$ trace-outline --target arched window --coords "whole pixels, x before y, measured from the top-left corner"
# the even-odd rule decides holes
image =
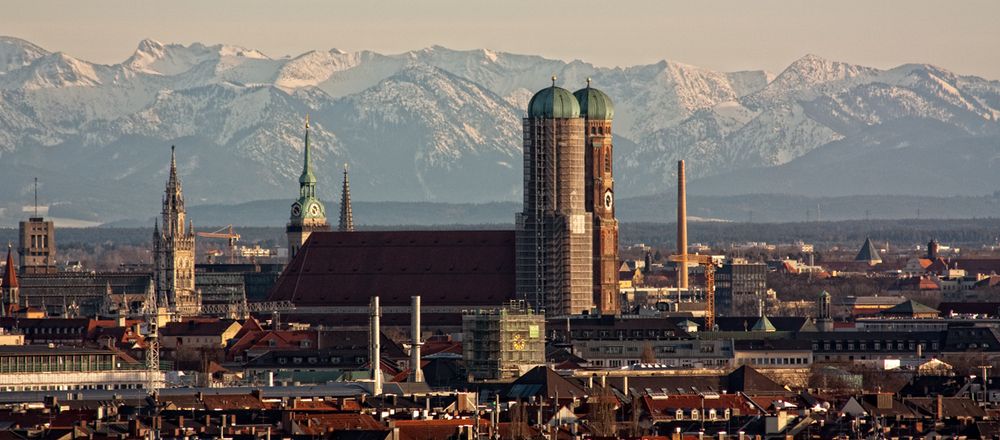
[[[606,173],[610,173],[612,172],[611,163],[611,156],[609,151],[605,149],[604,154],[604,165],[605,171]]]

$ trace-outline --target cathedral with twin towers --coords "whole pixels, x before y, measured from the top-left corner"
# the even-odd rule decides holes
[[[608,95],[587,83],[575,93],[558,86],[553,76],[551,85],[533,94],[523,121],[523,209],[515,215],[515,231],[452,231],[445,234],[460,245],[465,239],[506,241],[505,234],[510,234],[510,243],[457,258],[464,250],[430,243],[439,258],[480,259],[493,261],[500,272],[493,274],[492,287],[505,289],[501,294],[507,300],[518,299],[551,317],[586,314],[615,315],[620,313],[618,282],[618,222],[615,215],[612,126],[614,106]],[[355,232],[346,164],[344,168],[338,230],[331,231],[324,204],[317,195],[317,177],[313,170],[313,153],[309,137],[309,120],[306,116],[303,151],[303,168],[298,180],[300,193],[291,205],[286,234],[290,268],[308,265],[305,257],[325,258],[322,253],[349,252],[345,249],[312,249],[307,244],[312,234],[351,233],[360,248],[369,249],[365,255],[388,255],[397,260],[412,249],[391,248],[385,232]],[[157,289],[170,305],[186,309],[196,309],[197,293],[193,290],[194,234],[184,223],[183,200],[173,158],[164,201],[163,230],[155,232]],[[424,290],[446,290],[482,277],[476,266],[461,274],[453,267],[432,277],[421,278],[423,285],[401,284],[399,289],[425,294]],[[301,300],[317,294],[298,281],[304,271],[286,269],[268,298],[319,305],[328,301]],[[361,283],[356,268],[340,274],[327,269],[321,284],[328,289],[352,289],[350,279],[364,285],[377,281],[373,278]],[[365,304],[368,296],[394,294],[399,292],[345,292],[329,294],[349,296],[351,305]],[[454,301],[444,296],[442,305],[458,307],[477,300],[474,292],[464,292],[466,300]],[[389,233],[409,237],[408,243],[432,235],[418,231]],[[362,277],[391,277],[387,273],[372,273]],[[356,262],[362,255],[337,255]],[[422,261],[425,271],[436,264],[432,261]],[[402,280],[413,275],[403,272],[393,275]],[[501,268],[512,265],[509,275]],[[424,253],[422,258],[426,260],[433,253]]]
[[[615,217],[612,136],[613,103],[605,93],[591,86],[589,78],[585,87],[573,92],[557,86],[553,75],[551,87],[540,90],[531,98],[523,124],[524,175],[523,180],[523,210],[516,215],[516,276],[517,296],[550,315],[560,316],[594,312],[614,315],[620,312],[618,285],[618,223]]]

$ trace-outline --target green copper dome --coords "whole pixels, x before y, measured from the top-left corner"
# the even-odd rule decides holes
[[[553,86],[543,89],[536,93],[531,99],[528,106],[528,118],[576,118],[580,117],[580,106],[573,94],[567,90],[553,85]]]
[[[581,116],[588,119],[601,120],[609,120],[613,119],[614,113],[614,107],[611,99],[603,92],[598,89],[590,87],[588,79],[588,87],[579,90],[574,93],[581,109]]]

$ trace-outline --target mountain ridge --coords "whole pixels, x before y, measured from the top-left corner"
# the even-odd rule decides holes
[[[0,38],[0,182],[17,189],[33,174],[48,182],[52,204],[78,205],[80,214],[108,221],[133,217],[131,205],[155,212],[159,163],[169,145],[176,144],[190,162],[185,190],[194,201],[223,204],[293,196],[300,165],[304,114],[313,116],[312,140],[322,196],[335,196],[342,164],[350,163],[356,194],[360,199],[469,202],[514,201],[520,199],[520,124],[528,98],[556,73],[562,86],[582,88],[588,79],[615,99],[616,189],[622,197],[660,193],[673,185],[676,159],[686,159],[694,190],[704,177],[707,192],[735,194],[746,188],[765,190],[776,185],[791,193],[817,191],[816,185],[802,183],[816,150],[864,152],[888,172],[884,179],[913,183],[912,176],[892,164],[894,156],[872,141],[871,132],[884,128],[881,138],[922,146],[911,151],[934,152],[925,156],[899,154],[912,169],[926,170],[950,151],[973,158],[951,164],[970,167],[968,178],[985,183],[967,188],[970,194],[990,194],[999,184],[990,175],[997,152],[991,143],[1000,130],[1000,81],[953,73],[941,67],[916,63],[881,70],[806,54],[775,75],[762,70],[722,72],[672,61],[625,67],[599,67],[581,60],[565,61],[485,49],[453,50],[438,46],[389,55],[368,51],[317,50],[276,59],[254,49],[222,44],[165,44],[152,39],[141,40],[128,58],[113,66],[92,63],[9,36]],[[831,160],[819,188],[855,188],[857,162]],[[910,130],[915,123],[940,126],[949,135],[932,146],[912,134],[885,130]],[[17,216],[25,200],[23,190],[0,195],[0,220]],[[919,191],[938,196],[957,185],[927,182]],[[73,175],[88,185],[72,184]]]

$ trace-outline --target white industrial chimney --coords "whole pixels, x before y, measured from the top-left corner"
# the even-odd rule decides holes
[[[370,348],[371,352],[369,357],[371,365],[371,372],[373,381],[372,390],[372,394],[377,396],[382,394],[382,375],[380,367],[380,319],[381,313],[378,296],[373,296],[371,302],[370,327],[369,337],[370,339]]]
[[[411,296],[412,303],[411,332],[411,373],[409,378],[411,382],[424,382],[424,376],[421,367],[421,348],[422,344],[421,337],[421,324],[420,320],[421,308],[421,296]]]

